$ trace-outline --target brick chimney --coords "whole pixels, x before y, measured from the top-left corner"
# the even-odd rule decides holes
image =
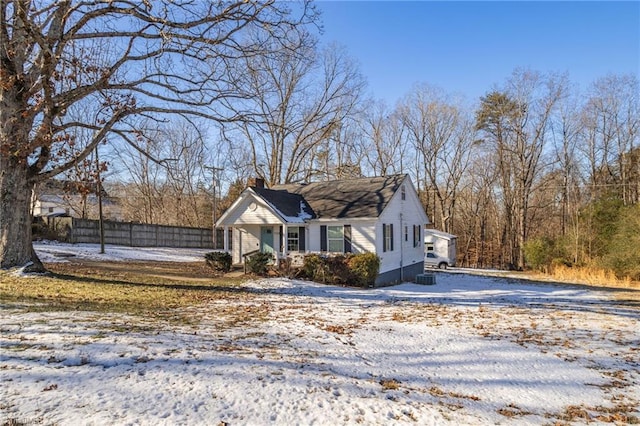
[[[249,180],[249,186],[251,187],[260,188],[264,188],[265,186],[265,182],[263,178],[254,177]]]

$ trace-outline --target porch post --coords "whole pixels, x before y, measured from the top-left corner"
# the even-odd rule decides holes
[[[282,242],[283,252],[282,250],[282,255],[286,260],[287,254],[287,242],[288,228],[287,223],[284,223],[282,229],[283,229],[282,234],[280,237]]]
[[[226,224],[224,227],[223,246],[223,248],[225,252],[229,252],[228,230],[229,227]]]

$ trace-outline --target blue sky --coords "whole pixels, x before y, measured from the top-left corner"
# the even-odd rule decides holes
[[[594,80],[609,73],[627,73],[640,74],[640,2],[577,2],[534,1],[530,2],[474,1],[470,2],[396,1],[320,1],[316,3],[322,12],[324,27],[323,42],[336,42],[345,46],[352,57],[359,63],[361,71],[368,81],[371,94],[377,99],[383,99],[391,106],[409,91],[415,82],[425,82],[442,88],[449,93],[460,93],[473,103],[494,86],[503,82],[519,66],[543,72],[568,72],[570,80],[584,90]]]

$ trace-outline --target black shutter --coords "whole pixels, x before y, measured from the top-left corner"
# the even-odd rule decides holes
[[[343,229],[344,239],[344,249],[345,253],[352,253],[351,232],[351,225],[344,225]]]
[[[382,237],[383,245],[383,252],[385,252],[387,251],[386,238],[386,224],[383,223],[382,225],[383,229],[383,239]]]
[[[305,228],[303,227],[299,227],[299,252],[303,252],[306,250],[305,245]]]
[[[283,235],[283,228],[281,225],[279,228],[280,241],[279,252],[282,253],[284,252],[284,245],[287,238],[287,236],[285,235]]]
[[[326,252],[327,250],[327,226],[325,225],[321,225],[320,230],[320,245],[321,251]]]
[[[389,233],[390,231],[390,251],[393,251],[394,249],[394,239],[393,224],[388,225],[390,226]]]
[[[416,225],[413,225],[413,247],[415,247],[417,246],[416,241],[417,243],[416,229]]]

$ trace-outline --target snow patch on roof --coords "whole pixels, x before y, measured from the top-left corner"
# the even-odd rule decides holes
[[[304,223],[308,220],[314,217],[305,210],[309,207],[303,202],[305,201],[300,201],[300,209],[299,213],[295,216],[286,215],[267,199],[263,198],[264,201],[287,223]]]

